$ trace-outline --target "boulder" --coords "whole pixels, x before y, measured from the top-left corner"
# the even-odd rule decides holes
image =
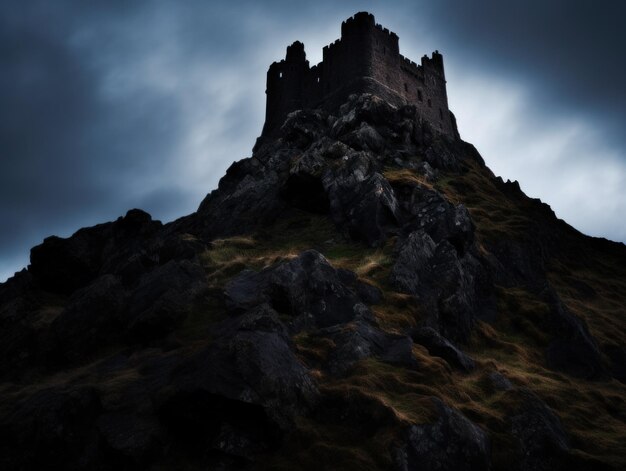
[[[196,394],[202,396],[221,397],[228,401],[235,401],[259,406],[271,422],[282,429],[289,427],[296,413],[301,413],[313,404],[317,396],[317,389],[307,370],[296,357],[289,337],[276,312],[267,305],[263,305],[244,314],[225,321],[215,329],[214,341],[203,350],[189,358],[182,358],[171,377],[171,392],[178,398]]]
[[[414,295],[429,314],[427,324],[437,329],[444,336],[454,341],[464,342],[468,340],[471,331],[478,317],[491,306],[488,290],[489,286],[482,265],[470,252],[461,255],[446,239],[437,244],[424,230],[412,232],[405,240],[399,240],[396,251],[398,255],[391,272],[390,283],[399,291]]]
[[[513,389],[514,387],[510,380],[505,376],[501,373],[497,371],[493,371],[487,374],[487,379],[491,388],[496,391],[508,391]]]
[[[432,424],[413,424],[406,430],[403,443],[393,450],[394,469],[401,471],[425,470],[458,471],[483,471],[491,469],[490,454],[490,442],[486,433],[459,412],[449,407],[438,399],[434,398],[438,413],[438,419]]]
[[[371,357],[379,359],[386,363],[413,369],[417,368],[417,362],[412,353],[412,342],[410,337],[384,332],[369,323],[361,320],[345,325],[340,325],[321,330],[315,334],[331,340],[335,347],[330,354],[325,367],[331,375],[340,376],[346,374],[353,365],[360,360]]]
[[[462,371],[468,372],[474,369],[475,365],[473,360],[441,335],[431,327],[422,327],[414,330],[411,334],[413,341],[424,346],[432,356],[437,356],[442,358],[451,366]]]
[[[432,265],[436,250],[436,245],[430,236],[423,231],[415,231],[409,235],[405,241],[399,245],[397,257],[392,269],[391,276],[391,283],[399,291],[416,295],[427,288],[430,283]]]
[[[206,276],[203,268],[197,263],[187,260],[176,261],[172,260],[146,274],[140,279],[139,284],[130,296],[127,314],[126,324],[131,337],[140,341],[144,341],[165,336],[179,326],[191,309],[198,296],[206,287]]]
[[[76,291],[70,298],[65,308],[51,324],[50,329],[54,337],[52,346],[53,352],[61,356],[62,360],[73,362],[81,360],[91,353],[104,346],[114,343],[122,338],[126,320],[124,315],[128,298],[128,293],[123,287],[118,276],[109,274],[99,277],[87,286]]]
[[[517,440],[519,448],[519,470],[524,471],[542,471],[567,469],[569,442],[558,416],[535,394],[531,390],[524,389],[520,391],[522,400],[514,412],[508,417],[511,433]]]
[[[550,315],[547,321],[549,330],[553,333],[553,338],[547,348],[546,355],[548,366],[554,369],[563,371],[574,376],[590,379],[598,379],[607,377],[607,372],[597,345],[589,331],[585,322],[577,316],[570,312],[558,297],[552,288],[547,285],[541,295],[550,307]]]
[[[376,129],[363,121],[358,128],[341,138],[343,143],[357,150],[367,150],[375,152],[381,152],[385,146],[385,141]]]
[[[77,289],[85,286],[98,276],[109,273],[115,274],[120,273],[129,260],[139,258],[139,254],[145,251],[151,240],[162,227],[160,221],[152,221],[150,215],[140,210],[129,210],[126,215],[111,223],[107,223],[80,230],[69,238],[49,237],[40,245],[31,249],[31,263],[28,269],[43,289],[62,294],[70,294]],[[157,263],[148,257],[146,261],[149,268]]]
[[[398,207],[393,190],[385,178],[378,173],[374,173],[370,176],[359,181],[360,176],[356,175],[348,179],[333,178],[327,174],[324,178],[324,184],[327,189],[330,201],[331,216],[336,224],[346,229],[351,238],[362,241],[371,246],[381,246],[387,238],[387,234],[397,226],[398,216]]]
[[[471,246],[474,239],[474,225],[467,209],[463,204],[454,205],[438,192],[415,183],[402,182],[394,183],[394,189],[398,199],[398,204],[403,217],[403,227],[406,232],[421,230],[425,231],[437,244],[444,240],[450,241],[461,257]]]
[[[268,268],[258,273],[245,270],[229,282],[225,288],[226,305],[236,313],[264,303],[271,305],[275,310],[292,318],[290,325],[295,332],[307,327],[316,327],[321,328],[348,322],[358,318],[370,318],[371,314],[354,289],[342,282],[340,275],[318,251],[308,250],[291,260]]]

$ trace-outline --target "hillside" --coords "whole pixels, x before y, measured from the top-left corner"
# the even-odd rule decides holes
[[[235,162],[196,212],[165,226],[138,209],[115,221],[80,230],[68,239],[50,237],[31,251],[31,265],[0,287],[0,469],[386,469],[494,470],[625,469],[626,246],[585,236],[555,217],[548,205],[524,195],[517,184],[495,177],[471,144],[437,134],[412,105],[396,106],[372,94],[353,95],[337,110],[304,110],[291,113],[275,136],[259,138],[251,157]]]

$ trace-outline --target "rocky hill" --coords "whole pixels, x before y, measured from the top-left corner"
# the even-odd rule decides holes
[[[307,110],[292,112],[275,136],[258,139],[252,157],[234,163],[195,213],[165,225],[136,209],[115,221],[80,230],[68,239],[50,237],[32,250],[30,266],[0,286],[0,469],[217,469],[568,470],[625,469],[626,366],[626,246],[584,236],[557,218],[548,206],[524,195],[517,184],[494,177],[472,145],[436,134],[411,105],[397,107],[373,94],[352,95],[337,111]]]

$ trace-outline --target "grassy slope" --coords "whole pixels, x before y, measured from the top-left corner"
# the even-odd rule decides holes
[[[345,429],[337,419],[302,420],[273,464],[288,470],[296,460],[307,470],[331,465],[335,469],[377,469],[388,466],[388,449],[394,437],[391,424],[398,421],[426,422],[434,416],[428,396],[437,396],[459,409],[492,435],[494,469],[508,469],[507,451],[512,445],[504,435],[507,426],[503,419],[521,399],[516,391],[498,392],[491,389],[486,376],[490,371],[500,370],[518,386],[528,386],[557,411],[578,453],[620,468],[626,467],[626,456],[623,448],[626,386],[616,381],[592,382],[577,379],[546,369],[542,353],[548,339],[538,326],[548,309],[542,302],[520,288],[499,288],[498,293],[498,320],[492,324],[481,324],[466,351],[477,361],[477,368],[470,375],[453,371],[442,359],[431,357],[421,345],[413,348],[420,365],[418,372],[394,368],[371,359],[360,363],[346,379],[325,378],[318,365],[332,346],[313,336],[302,334],[294,339],[303,362],[314,370],[326,397],[344,397],[374,415],[392,414],[388,427],[372,430]],[[319,249],[335,266],[354,270],[361,278],[383,289],[384,302],[373,309],[382,327],[389,331],[398,331],[419,321],[420,309],[406,296],[392,291],[387,282],[391,265],[394,240],[390,240],[385,247],[374,249],[346,240],[326,217],[295,212],[260,234],[215,241],[203,258],[215,293],[220,292],[226,280],[245,267],[260,269],[310,248]],[[556,222],[571,251],[584,246],[584,256],[573,257],[559,256],[549,261],[549,277],[561,297],[571,310],[585,319],[599,344],[616,344],[626,330],[624,311],[626,304],[626,266],[602,254],[601,245]],[[502,196],[486,169],[471,163],[463,175],[443,176],[434,186],[452,201],[466,204],[476,224],[478,244],[500,237],[523,237],[532,226],[536,201],[512,201]],[[204,326],[219,318],[220,306],[216,300],[215,311],[193,313],[179,333],[181,339],[194,336]],[[386,172],[388,180],[407,179],[427,184],[409,170]]]

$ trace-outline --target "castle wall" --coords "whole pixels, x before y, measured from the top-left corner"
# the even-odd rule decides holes
[[[415,105],[421,115],[437,130],[452,137],[458,137],[454,117],[448,108],[443,58],[437,51],[430,57],[424,56],[419,65],[400,55],[398,35],[376,24],[373,15],[361,11],[341,24],[341,38],[323,48],[323,61],[312,68],[306,59],[302,43],[296,42],[288,47],[285,60],[273,63],[268,70],[266,120],[264,134],[280,126],[289,112],[299,109],[318,106],[331,98],[345,98],[351,93],[374,92],[378,91]]]

